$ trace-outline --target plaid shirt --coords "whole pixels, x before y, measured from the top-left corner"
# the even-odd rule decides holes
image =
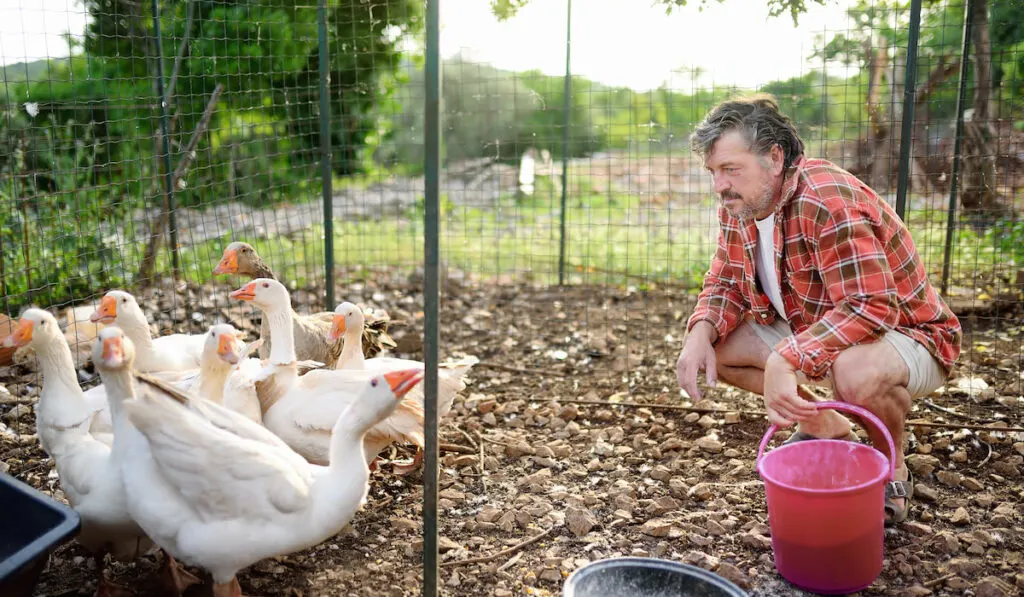
[[[959,355],[962,332],[959,321],[931,285],[908,230],[890,206],[858,178],[829,162],[801,157],[787,170],[781,197],[775,208],[775,255],[777,272],[786,318],[795,335],[781,342],[773,348],[811,380],[823,379],[842,350],[854,345],[878,341],[887,331],[895,329],[924,345],[948,371]],[[749,311],[755,323],[772,324],[776,313],[756,279],[755,266],[758,232],[753,219],[741,221],[719,208],[721,225],[717,249],[694,311],[687,324],[688,332],[698,321],[710,321],[722,339],[738,326]]]

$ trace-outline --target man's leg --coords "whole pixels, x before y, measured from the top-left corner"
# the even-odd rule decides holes
[[[903,449],[905,419],[911,408],[911,395],[907,388],[910,378],[910,369],[898,350],[887,340],[854,346],[843,351],[833,363],[832,374],[836,399],[865,408],[881,420],[891,435],[895,449],[896,481],[908,481],[908,471],[905,465]],[[888,456],[888,449],[882,432],[865,422],[861,423],[867,431],[873,446]],[[907,507],[903,498],[892,498],[893,503],[900,508]]]
[[[764,368],[772,349],[764,337],[771,341],[778,341],[787,335],[788,329],[783,331],[781,322],[773,327],[756,324],[745,321],[716,346],[717,371],[719,379],[733,386],[761,395],[764,391]],[[799,424],[797,430],[821,438],[838,438],[846,436],[851,431],[851,424],[845,417],[832,410],[825,410],[815,417]],[[802,398],[813,401],[814,397],[798,388]]]

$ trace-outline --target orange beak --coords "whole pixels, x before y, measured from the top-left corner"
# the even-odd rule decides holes
[[[423,379],[423,369],[408,369],[406,370],[394,371],[384,374],[385,381],[387,381],[396,397],[400,399],[418,383]]]
[[[13,331],[11,335],[7,336],[3,341],[3,346],[8,347],[21,347],[26,345],[32,340],[34,323],[31,320],[21,319]]]
[[[124,357],[124,353],[121,340],[119,337],[108,338],[103,341],[102,358],[105,363],[109,366],[115,366],[120,365]]]
[[[230,364],[237,364],[239,361],[239,356],[235,348],[235,339],[229,334],[223,334],[219,337],[217,353],[222,360]]]
[[[97,311],[90,315],[90,321],[94,323],[101,323],[108,324],[113,322],[117,315],[117,301],[115,297],[109,296],[104,296],[101,300],[100,306]]]
[[[230,293],[230,297],[233,298],[246,301],[250,301],[255,298],[256,282],[251,282],[246,285]]]
[[[346,320],[345,315],[335,314],[332,321],[332,325],[327,337],[327,340],[332,343],[338,340],[346,331]]]
[[[213,271],[214,274],[223,274],[236,273],[238,269],[237,251],[229,249],[230,250],[225,250],[221,260]]]

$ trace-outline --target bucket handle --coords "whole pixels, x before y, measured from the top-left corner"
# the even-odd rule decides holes
[[[889,480],[895,480],[895,449],[893,440],[886,426],[871,412],[859,406],[837,401],[815,403],[817,410],[830,409],[844,411],[854,414],[869,422],[877,429],[881,431],[886,440],[889,451]],[[760,444],[757,455],[758,465],[771,438],[778,429],[778,425],[772,424],[767,431]]]

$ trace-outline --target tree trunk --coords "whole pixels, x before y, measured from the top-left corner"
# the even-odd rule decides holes
[[[993,145],[994,133],[990,120],[991,114],[992,63],[987,0],[976,0],[973,5],[973,29],[972,34],[973,50],[971,57],[974,63],[974,94],[971,117],[964,120],[964,148],[961,202],[967,214],[998,216],[1002,208],[996,200],[995,149]]]
[[[875,48],[870,41],[867,49],[869,55],[868,65],[869,69],[869,78],[866,109],[871,123],[871,128],[869,148],[871,155],[869,160],[870,168],[870,185],[877,193],[884,193],[888,188],[889,170],[889,161],[891,130],[890,124],[884,121],[886,112],[880,99],[882,78],[888,66],[888,55],[885,45]]]

